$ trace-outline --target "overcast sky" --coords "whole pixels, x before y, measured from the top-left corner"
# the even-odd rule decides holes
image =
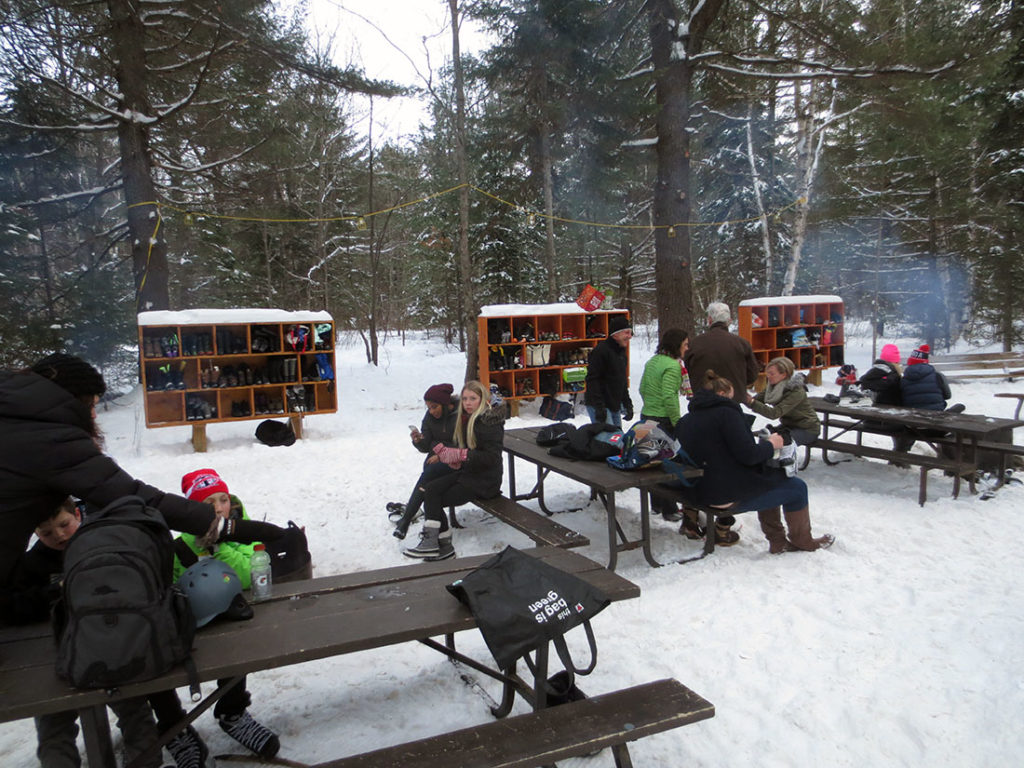
[[[452,42],[447,0],[308,0],[309,13],[308,26],[314,43],[325,47],[331,39],[336,61],[340,64],[351,63],[362,67],[369,78],[391,80],[404,85],[423,87],[427,78],[433,76],[436,81],[438,71],[451,59]],[[419,122],[424,119],[428,96],[416,98],[374,99],[373,129],[375,141],[395,138],[415,133]],[[460,36],[462,50],[472,52],[483,46],[483,36],[464,22]],[[369,99],[362,97],[354,97],[356,128],[362,134],[367,132]]]

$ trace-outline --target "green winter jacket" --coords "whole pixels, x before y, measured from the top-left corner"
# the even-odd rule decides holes
[[[820,432],[820,421],[816,412],[808,400],[805,382],[802,374],[796,373],[783,384],[784,393],[780,401],[774,405],[765,403],[766,390],[757,394],[749,405],[754,412],[773,420],[778,419],[783,427],[804,429],[816,435]]]
[[[183,533],[179,536],[198,557],[212,556],[230,566],[238,575],[243,590],[249,589],[251,585],[251,560],[254,550],[254,544],[245,544],[233,542],[222,542],[215,545],[212,551],[201,549],[196,543],[196,536],[188,533]],[[230,495],[232,506],[239,511],[242,519],[249,519],[240,500],[234,494]],[[176,555],[174,561],[174,579],[177,580],[186,569]]]
[[[639,392],[643,402],[641,411],[642,415],[654,418],[668,418],[674,426],[680,417],[680,405],[679,398],[682,376],[680,360],[665,354],[657,354],[646,363],[639,386]]]

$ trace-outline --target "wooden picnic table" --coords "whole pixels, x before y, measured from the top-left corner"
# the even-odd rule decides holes
[[[909,463],[921,466],[920,505],[926,500],[926,474],[929,469],[943,469],[952,473],[954,478],[953,496],[958,496],[961,476],[967,476],[971,493],[976,492],[974,475],[980,440],[987,445],[996,437],[1010,433],[1017,427],[1024,426],[1024,421],[973,414],[865,404],[832,403],[822,398],[812,397],[807,400],[822,417],[822,434],[811,447],[821,447],[823,460],[829,464],[836,464],[828,458],[828,451],[844,452],[864,457],[886,459],[895,463]],[[920,440],[935,444],[948,443],[952,448],[952,455],[936,458],[882,448],[863,446],[863,434],[894,434],[904,431]],[[856,443],[841,442],[837,438],[847,433],[856,435]],[[943,439],[936,435],[949,435]]]
[[[325,577],[275,586],[273,599],[256,605],[254,619],[243,622],[218,621],[198,631],[192,655],[201,681],[236,679],[248,673],[416,640],[502,683],[502,702],[493,712],[498,718],[509,714],[517,692],[536,708],[544,706],[543,686],[547,673],[547,647],[537,652],[536,672],[531,682],[524,681],[514,669],[501,671],[455,651],[454,634],[477,626],[471,612],[444,587],[488,560],[489,554]],[[0,722],[74,709],[80,710],[89,764],[93,768],[116,767],[105,706],[111,700],[132,698],[189,684],[185,670],[179,667],[153,680],[124,686],[114,691],[73,689],[56,677],[54,670],[55,645],[46,625],[0,629]],[[523,550],[528,554],[574,574],[602,590],[613,601],[639,597],[640,587],[576,553],[553,547]],[[230,687],[230,682],[212,693],[190,713],[182,728],[206,710]]]
[[[535,499],[548,515],[553,513],[546,505],[544,490],[545,479],[553,472],[588,486],[594,495],[601,499],[606,509],[609,551],[608,569],[612,571],[616,568],[618,552],[641,548],[648,563],[657,568],[660,564],[652,553],[649,499],[647,489],[665,483],[667,475],[658,467],[628,471],[614,469],[604,462],[567,459],[550,455],[547,448],[536,444],[536,436],[541,427],[529,427],[504,431],[504,450],[508,455],[509,498],[517,501]],[[641,512],[641,538],[633,540],[628,538],[617,518],[616,493],[635,488],[640,490]],[[536,468],[536,481],[529,493],[517,494],[515,464],[517,458],[534,464]],[[686,472],[689,477],[698,477],[703,473],[698,468]]]

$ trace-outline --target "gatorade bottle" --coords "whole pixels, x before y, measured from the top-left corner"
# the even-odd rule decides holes
[[[262,543],[257,543],[254,547],[254,552],[250,562],[251,590],[253,602],[261,602],[270,598],[272,589],[272,578],[270,557]]]

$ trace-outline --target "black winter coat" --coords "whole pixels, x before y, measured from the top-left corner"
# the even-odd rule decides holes
[[[869,370],[858,381],[860,387],[872,393],[873,404],[896,406],[902,403],[900,380],[901,375],[898,369],[891,363],[885,360],[877,359]]]
[[[453,437],[457,416],[458,398],[453,396],[447,409],[440,419],[433,417],[428,410],[425,414],[420,427],[421,439],[413,444],[420,452],[433,455],[432,450],[437,443],[450,444]]]
[[[697,498],[703,503],[720,505],[747,499],[774,488],[786,479],[784,471],[766,466],[765,462],[773,457],[774,449],[768,441],[755,441],[739,404],[732,400],[703,389],[697,391],[689,404],[689,412],[676,423],[675,435],[686,452],[705,473],[696,483]]]
[[[951,392],[944,376],[928,363],[920,363],[906,367],[901,380],[901,387],[902,405],[906,407],[940,411],[945,409],[947,401],[951,397]]]
[[[628,390],[628,374],[629,360],[627,350],[612,338],[608,337],[597,344],[589,355],[584,403],[594,408],[604,408],[615,413],[626,408],[632,412],[633,406]]]
[[[31,549],[25,553],[17,568],[11,586],[0,594],[0,615],[3,621],[12,624],[23,624],[46,621],[49,617],[51,607],[58,597],[60,588],[58,584],[51,583],[51,576],[63,572],[63,552],[44,545],[41,541],[37,541]]]
[[[216,516],[211,506],[166,493],[133,478],[100,450],[89,433],[91,419],[89,407],[58,385],[38,374],[2,372],[0,376],[0,588],[7,584],[37,525],[48,518],[69,495],[102,508],[122,496],[135,495],[160,511],[171,529],[205,536]]]
[[[500,494],[503,475],[503,450],[504,420],[503,409],[492,409],[477,418],[474,427],[477,447],[468,449],[467,458],[459,471],[458,483],[467,488],[478,498],[491,498]],[[455,444],[452,438],[445,442],[450,446]],[[468,445],[468,441],[464,441],[463,445]]]

